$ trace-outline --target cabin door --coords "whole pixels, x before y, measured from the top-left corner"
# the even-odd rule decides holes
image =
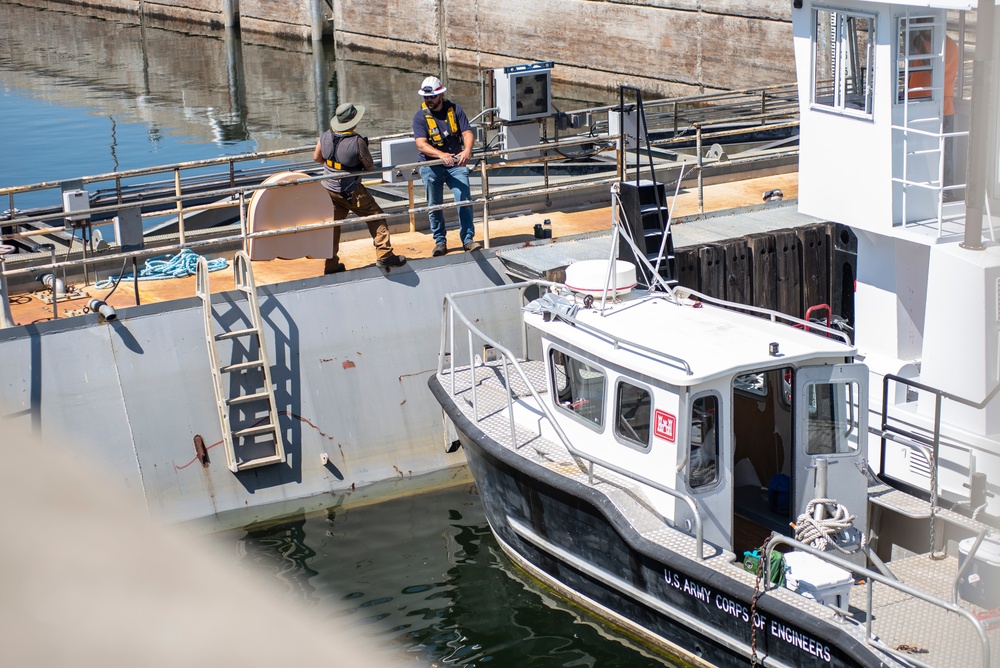
[[[868,402],[866,394],[868,373],[863,365],[845,364],[801,368],[796,372],[793,383],[795,438],[792,485],[794,491],[792,519],[805,511],[810,501],[821,497],[835,500],[857,517],[853,526],[861,532],[866,532],[867,496],[866,455]]]

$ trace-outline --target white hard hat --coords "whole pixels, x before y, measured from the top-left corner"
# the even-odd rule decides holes
[[[433,97],[443,93],[447,90],[442,83],[437,77],[429,76],[423,80],[420,90],[417,92],[424,97]]]

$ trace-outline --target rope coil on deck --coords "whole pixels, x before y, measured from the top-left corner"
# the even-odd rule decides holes
[[[860,536],[860,542],[854,542],[853,549],[844,548],[833,538],[838,535],[843,536],[845,540],[840,542],[851,542],[849,530],[853,528],[856,516],[849,514],[848,510],[834,499],[822,498],[810,500],[804,513],[800,514],[795,523],[795,539],[818,549],[826,550],[828,545],[832,545],[838,550],[847,554],[851,554],[864,545],[865,540],[864,536]],[[826,518],[815,520],[815,509],[820,505],[825,506]]]
[[[174,256],[166,255],[147,259],[143,268],[139,273],[138,280],[158,280],[184,277],[195,274],[200,256],[189,249],[183,249]],[[118,281],[133,280],[135,274],[123,274],[119,279],[109,278],[95,283],[95,288],[100,289],[111,286]],[[212,272],[224,269],[228,266],[228,262],[225,258],[207,259],[208,271]]]

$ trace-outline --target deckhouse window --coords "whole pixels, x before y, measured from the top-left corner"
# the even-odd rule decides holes
[[[714,484],[718,479],[717,465],[719,453],[719,439],[717,426],[718,412],[718,398],[714,395],[707,395],[696,398],[692,403],[691,418],[689,464],[689,484],[693,489]]]
[[[651,396],[648,390],[638,387],[626,382],[619,382],[616,397],[616,414],[615,431],[618,437],[633,445],[645,449],[649,448],[651,409]]]
[[[604,372],[570,355],[553,348],[550,353],[551,376],[553,380],[555,401],[556,405],[572,414],[580,417],[589,423],[598,426],[603,425],[606,377]]]
[[[857,428],[856,402],[859,395],[857,384],[852,382],[839,382],[837,383],[815,383],[807,386],[807,429],[808,439],[806,450],[808,454],[840,454],[854,452],[859,448]]]
[[[937,56],[931,51],[934,43],[933,17],[904,17],[899,20],[897,66],[897,102],[912,101],[926,101],[934,98],[932,86],[933,61]]]
[[[817,8],[814,12],[814,67],[812,100],[814,105],[849,115],[872,117],[873,90],[875,18],[871,15]]]

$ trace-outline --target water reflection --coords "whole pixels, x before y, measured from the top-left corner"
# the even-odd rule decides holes
[[[292,41],[260,44],[255,36],[241,38],[238,32],[175,24],[141,25],[136,15],[110,14],[104,18],[74,13],[72,6],[58,11],[7,3],[0,15],[0,76],[3,95],[25,95],[85,114],[113,117],[119,122],[146,124],[152,142],[165,134],[183,137],[185,143],[221,146],[254,142],[250,150],[269,150],[311,143],[328,121],[331,109],[345,99],[368,105],[365,131],[371,136],[406,131],[420,102],[415,92],[422,78],[436,68],[437,64],[340,48],[335,62],[332,44]],[[482,109],[480,83],[451,76],[449,93],[473,114]],[[609,94],[599,94],[599,100],[559,100],[563,106],[604,103]],[[125,162],[120,154],[121,168],[135,167]],[[49,140],[42,135],[38,146]]]
[[[241,565],[282,581],[290,595],[341,627],[353,627],[373,634],[380,649],[401,654],[415,665],[500,666],[661,666],[666,664],[648,652],[625,641],[588,617],[583,617],[525,580],[502,555],[488,528],[474,488],[459,488],[362,507],[336,506],[322,514],[301,517],[269,527],[259,527],[219,536],[224,543],[232,545]]]

